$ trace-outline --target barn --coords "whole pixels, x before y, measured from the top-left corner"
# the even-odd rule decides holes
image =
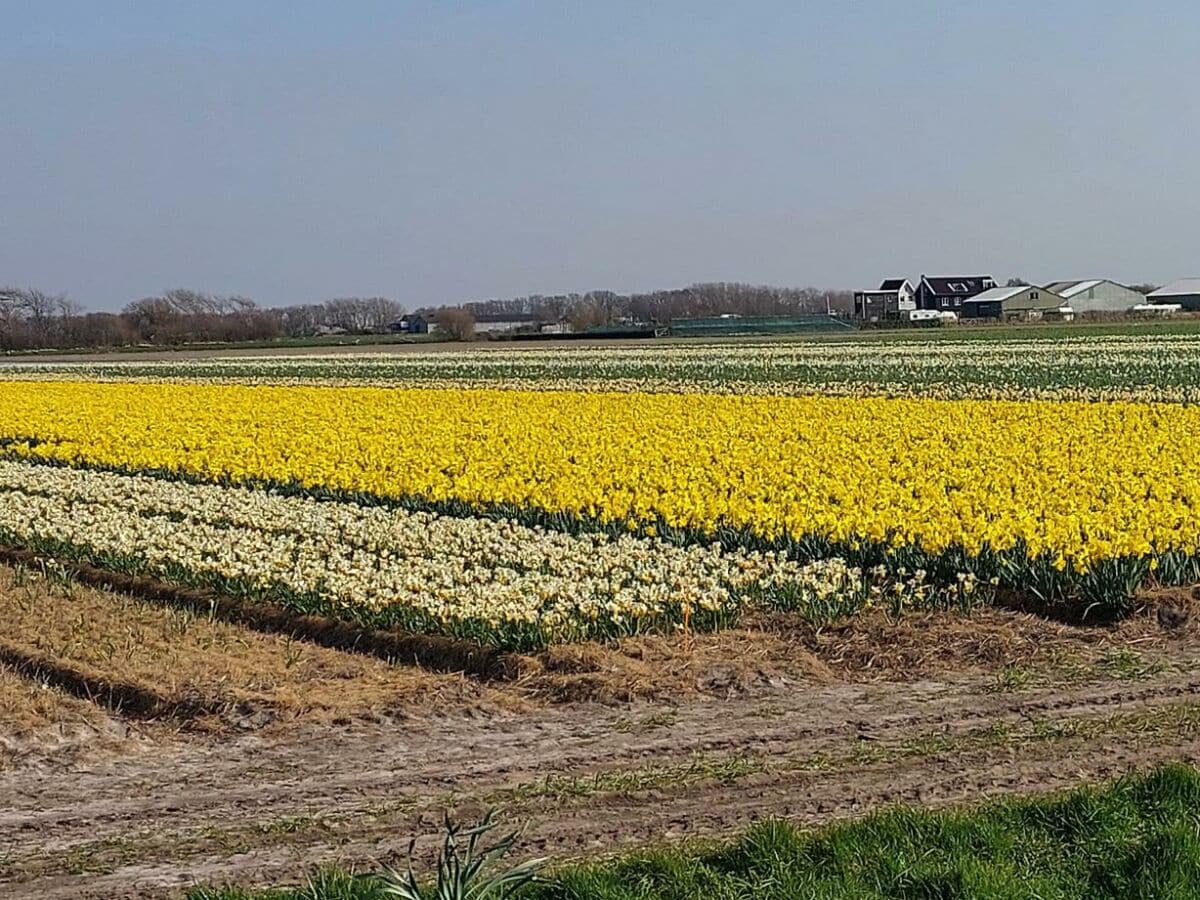
[[[1147,298],[1150,304],[1177,304],[1185,311],[1200,311],[1200,277],[1182,279],[1171,283],[1150,293]]]
[[[1037,286],[1023,285],[1019,286],[998,287],[987,290],[963,301],[962,314],[963,319],[1037,319],[1048,313],[1055,313],[1062,307],[1068,305],[1064,298],[1053,292]]]
[[[1125,313],[1146,302],[1146,296],[1128,287],[1107,279],[1086,279],[1088,280],[1060,281],[1045,285],[1045,289],[1060,296],[1066,300],[1076,315],[1091,313]]]

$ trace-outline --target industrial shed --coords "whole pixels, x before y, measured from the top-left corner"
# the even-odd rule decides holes
[[[1112,313],[1121,313],[1131,311],[1134,307],[1146,302],[1146,296],[1125,286],[1107,279],[1089,279],[1087,280],[1060,281],[1045,285],[1045,289],[1064,298],[1076,315],[1095,312]]]
[[[1150,293],[1147,298],[1150,304],[1177,304],[1185,311],[1200,311],[1200,277],[1178,280]]]
[[[1023,285],[1017,286],[992,288],[963,301],[962,314],[963,319],[1037,319],[1048,313],[1056,313],[1060,308],[1068,305],[1064,298],[1049,290],[1037,286]]]

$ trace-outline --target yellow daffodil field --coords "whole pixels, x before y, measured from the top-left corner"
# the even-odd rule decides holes
[[[441,386],[292,380],[264,384],[256,374],[239,384],[235,366],[217,381],[194,377],[72,379],[69,369],[36,368],[0,381],[1,535],[6,543],[101,561],[108,566],[227,589],[253,589],[304,609],[517,648],[692,624],[713,628],[758,605],[832,619],[874,604],[904,606],[982,602],[998,591],[1026,593],[1044,602],[1119,614],[1143,584],[1200,582],[1200,481],[1194,466],[1200,408],[1170,399],[1076,399],[862,395],[635,389],[598,382],[531,389],[512,383]]]

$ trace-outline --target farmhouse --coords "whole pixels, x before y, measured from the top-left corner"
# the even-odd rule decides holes
[[[908,279],[886,279],[881,284],[880,289],[873,291],[859,291],[854,293],[854,317],[870,322],[901,318],[901,313],[916,310],[915,291]]]
[[[1068,305],[1063,297],[1049,290],[1036,286],[1023,285],[1019,286],[991,288],[963,301],[963,318],[1028,319],[1037,319],[1048,313],[1054,314]]]
[[[1150,293],[1147,298],[1151,304],[1157,305],[1166,304],[1176,304],[1186,311],[1200,311],[1200,277],[1178,280]]]
[[[394,333],[411,334],[425,334],[429,332],[429,323],[424,317],[418,314],[410,314],[403,316],[398,320],[389,324],[389,331]]]
[[[931,277],[923,275],[916,290],[916,305],[918,309],[929,310],[961,312],[965,301],[985,291],[997,287],[994,279],[989,276],[965,276]]]
[[[1128,312],[1138,305],[1146,303],[1144,295],[1125,286],[1107,279],[1088,279],[1090,280],[1060,281],[1045,285],[1045,289],[1064,298],[1076,315],[1094,312],[1104,312],[1113,313]]]

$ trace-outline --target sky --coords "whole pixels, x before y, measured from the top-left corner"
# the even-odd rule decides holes
[[[1200,273],[1200,9],[1194,0],[1042,0],[703,2],[301,2],[225,0],[0,0],[0,283],[64,292],[90,309],[110,309],[172,287],[245,294],[269,306],[364,294],[391,296],[411,308],[485,298],[600,289],[643,290],[716,280],[836,288],[870,287],[887,275],[982,274],[1042,281],[1088,277],[1160,282]]]

